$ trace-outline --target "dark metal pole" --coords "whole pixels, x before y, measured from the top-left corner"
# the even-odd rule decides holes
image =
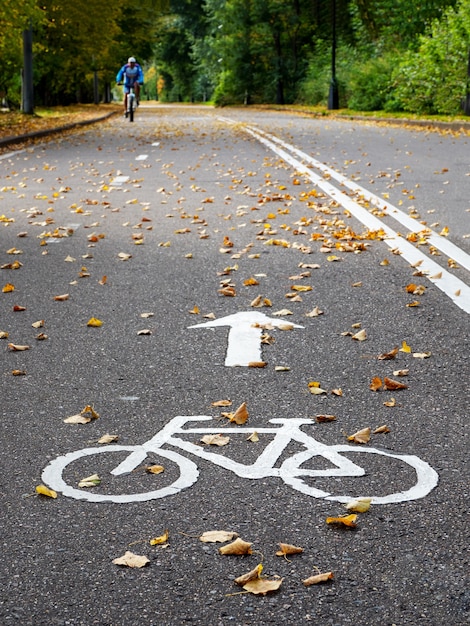
[[[338,86],[336,76],[336,46],[337,42],[336,31],[336,0],[332,0],[332,66],[331,71],[332,75],[329,92],[328,101],[328,109],[335,110],[339,108],[339,99]]]
[[[28,114],[34,114],[33,75],[33,59],[32,46],[33,36],[32,25],[29,28],[23,31],[23,85],[22,112]]]
[[[99,87],[98,74],[97,70],[94,70],[93,82],[94,102],[95,105],[99,104]]]
[[[467,71],[467,84],[466,95],[464,101],[464,114],[466,115],[470,115],[470,47],[469,49],[469,53]]]

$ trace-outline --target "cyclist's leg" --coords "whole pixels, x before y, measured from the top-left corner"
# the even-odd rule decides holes
[[[140,100],[140,84],[137,82],[135,82],[134,86],[134,90],[136,98],[136,106],[139,106]]]

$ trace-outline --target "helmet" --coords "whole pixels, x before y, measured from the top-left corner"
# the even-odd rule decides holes
[[[132,56],[128,58],[128,63],[135,63],[136,61],[135,57],[132,57]]]

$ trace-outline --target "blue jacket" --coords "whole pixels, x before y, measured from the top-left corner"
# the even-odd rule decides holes
[[[136,62],[134,68],[131,68],[130,64],[126,63],[119,71],[116,77],[116,82],[120,82],[124,80],[124,87],[131,87],[137,82],[142,85],[144,81],[144,77],[143,72],[141,66]]]

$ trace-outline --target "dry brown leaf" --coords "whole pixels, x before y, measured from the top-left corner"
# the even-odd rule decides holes
[[[9,350],[14,351],[25,351],[30,349],[30,346],[28,345],[20,345],[12,343],[8,343],[7,347],[8,347]]]
[[[208,434],[203,436],[200,440],[203,444],[209,445],[224,446],[228,444],[230,440],[230,437],[219,434]]]
[[[341,388],[336,388],[331,390],[331,394],[334,395],[341,397],[343,396],[343,393]]]
[[[382,425],[374,430],[373,433],[374,434],[388,433],[391,432],[389,427],[386,425]]]
[[[325,520],[327,524],[336,524],[341,525],[352,528],[356,527],[357,514],[352,514],[345,516],[333,517],[329,517]]]
[[[247,591],[255,595],[265,595],[270,592],[275,591],[279,589],[282,583],[282,579],[280,578],[276,580],[271,580],[259,578],[248,582],[242,587]]]
[[[164,467],[160,465],[156,464],[151,464],[153,465],[146,466],[145,470],[147,473],[157,475],[164,472]]]
[[[118,435],[112,435],[108,433],[107,433],[101,437],[97,442],[97,443],[102,444],[109,444],[118,441],[119,437]]]
[[[408,369],[400,369],[402,370],[397,370],[393,372],[394,377],[395,376],[404,377],[408,375],[409,371]]]
[[[316,415],[315,420],[320,423],[335,421],[337,416],[331,415],[319,414],[321,415]]]
[[[45,323],[44,320],[39,320],[39,321],[32,323],[32,327],[36,329],[38,329],[44,327]]]
[[[259,578],[263,568],[262,564],[258,564],[254,569],[243,575],[236,578],[234,582],[239,585],[242,586],[247,583],[251,581],[255,580]]]
[[[390,400],[383,402],[384,406],[390,407],[394,407],[396,406],[396,402],[395,398],[392,397]]]
[[[378,356],[379,361],[380,360],[391,360],[395,358],[398,353],[399,349],[400,348],[396,347],[388,353],[384,353]]]
[[[419,358],[423,359],[428,358],[431,356],[431,352],[424,352],[420,353],[413,353],[412,357],[413,356],[415,358]]]
[[[322,573],[314,575],[304,580],[303,579],[303,584],[308,587],[309,586],[325,582],[334,578],[334,573],[330,571],[331,572]]]
[[[63,294],[61,295],[55,296],[53,299],[56,301],[64,301],[69,299],[69,294]]]
[[[365,444],[369,442],[370,438],[371,429],[368,427],[363,429],[362,429],[351,435],[346,438],[350,441],[353,441],[354,443]]]
[[[352,339],[359,341],[365,341],[367,338],[367,334],[365,329],[363,329],[356,333],[357,334],[352,335]]]
[[[205,531],[199,538],[201,542],[207,543],[211,543],[231,541],[239,535],[235,531]]]
[[[236,295],[236,291],[234,287],[230,286],[226,286],[218,290],[219,293],[224,296],[229,297],[235,297]]]
[[[377,391],[380,389],[381,389],[383,383],[382,382],[381,378],[377,377],[374,377],[371,382],[370,385],[370,389],[373,391]]]
[[[219,553],[223,555],[248,555],[252,554],[252,548],[251,550],[252,543],[245,541],[239,537],[234,540],[234,541],[227,545],[219,548]]]
[[[321,311],[318,306],[315,306],[310,312],[305,314],[308,317],[316,317],[321,315],[325,312]]]
[[[280,550],[276,552],[276,556],[283,556],[303,553],[304,552],[304,548],[292,545],[291,544],[279,543]]]
[[[122,557],[117,558],[113,560],[113,564],[125,566],[132,568],[140,568],[145,566],[149,564],[150,560],[145,556],[135,554],[127,550]]]
[[[230,406],[232,403],[232,401],[228,399],[224,400],[221,400],[212,402],[211,405],[211,406],[218,407],[223,407]]]
[[[250,441],[255,443],[259,441],[259,436],[257,432],[255,430],[254,432],[250,434],[247,438],[247,441]]]
[[[406,389],[409,387],[408,386],[404,384],[389,378],[385,377],[384,380],[384,388],[387,390],[395,390]]]
[[[238,424],[244,424],[247,420],[249,416],[248,410],[245,402],[243,402],[234,413],[230,413],[223,416],[228,416],[230,422],[234,422]]]
[[[260,361],[252,361],[248,363],[248,367],[253,368],[262,368],[266,367],[267,363],[268,362]]]

